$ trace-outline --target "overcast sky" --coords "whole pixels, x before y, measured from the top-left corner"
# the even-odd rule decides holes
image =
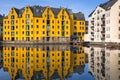
[[[9,11],[13,6],[17,8],[21,8],[25,6],[26,6],[30,5],[28,6],[39,5],[44,6],[57,7],[61,7],[59,6],[72,9],[73,12],[81,12],[85,14],[85,18],[88,19],[88,16],[96,7],[97,6],[100,4],[105,2],[109,0],[1,0],[0,3],[0,14],[5,14],[6,16],[9,12]]]

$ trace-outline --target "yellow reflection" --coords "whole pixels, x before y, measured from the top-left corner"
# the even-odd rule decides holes
[[[85,60],[84,47],[80,47],[74,48],[72,49],[76,49],[71,51],[69,46],[49,46],[31,47],[10,47],[6,46],[8,47],[3,47],[3,54],[4,63],[3,66],[5,71],[6,69],[9,73],[12,79],[13,80],[20,78],[23,79],[27,80],[31,80],[36,79],[34,80],[42,79],[49,80],[59,78],[62,80],[71,76],[72,74],[72,73],[76,72],[80,74],[82,74],[84,71]]]

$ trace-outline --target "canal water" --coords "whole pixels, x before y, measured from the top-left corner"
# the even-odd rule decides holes
[[[7,45],[5,46],[1,46],[0,49],[0,80],[120,80],[120,49],[114,49],[103,47],[86,47],[80,46],[76,47],[65,45],[28,45],[30,46],[24,45],[17,45],[15,46]]]

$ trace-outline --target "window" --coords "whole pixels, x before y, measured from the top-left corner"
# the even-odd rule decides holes
[[[82,22],[82,25],[84,25],[84,22]]]
[[[52,20],[52,23],[54,23],[54,20]]]
[[[36,28],[39,28],[39,25],[37,25]]]
[[[119,35],[119,40],[120,38],[120,33]]]
[[[26,18],[29,18],[31,16],[28,14],[26,14]]]
[[[68,26],[66,26],[66,29],[68,29]]]
[[[31,31],[31,34],[33,34],[33,31]]]
[[[24,31],[22,31],[22,34],[24,34]]]
[[[68,34],[68,32],[65,33]]]
[[[58,25],[58,30],[60,28]]]
[[[76,31],[75,33],[74,31],[74,35],[77,35]]]
[[[45,28],[44,24],[43,26],[43,30]]]
[[[54,31],[52,31],[52,34],[54,34]]]
[[[66,24],[68,24],[68,21],[66,21]]]
[[[30,28],[28,24],[26,27],[26,30],[29,30]]]
[[[14,24],[14,20],[13,21],[12,19],[11,24]]]
[[[58,33],[59,34],[60,34],[59,30]]]
[[[16,23],[18,23],[18,20],[16,20]]]
[[[37,40],[39,40],[39,37],[37,37]]]
[[[22,25],[22,28],[24,28],[24,25]]]
[[[26,33],[26,36],[29,36],[30,34],[28,30]]]
[[[18,32],[15,33],[18,34]]]
[[[13,16],[12,14],[11,19],[14,19],[14,15]]]
[[[14,26],[11,26],[11,30],[14,30]]]
[[[81,21],[80,24],[81,26]]]
[[[45,22],[43,19],[43,24]]]
[[[11,36],[14,36],[14,32],[11,32]]]
[[[22,23],[24,23],[24,20],[22,20]]]
[[[120,53],[118,55],[120,58]]]
[[[73,23],[76,24],[76,22]]]
[[[33,25],[31,25],[31,28],[33,28]]]
[[[26,24],[29,24],[31,22],[28,20],[26,20]]]
[[[16,30],[18,27],[19,26],[16,26]]]
[[[44,30],[43,33],[44,34],[45,34]]]
[[[79,31],[78,33],[79,37],[81,34]]]
[[[78,27],[74,26],[74,30],[78,29],[76,28]]]
[[[118,61],[118,64],[120,64],[120,61]]]
[[[51,27],[54,29],[54,26]]]
[[[37,18],[36,22],[38,23],[39,21]]]
[[[39,34],[39,31],[37,31],[36,34]]]

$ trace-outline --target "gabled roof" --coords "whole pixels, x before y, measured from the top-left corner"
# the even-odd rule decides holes
[[[56,18],[61,9],[59,8],[55,8],[51,7],[51,9],[53,12],[55,16]]]
[[[45,9],[47,7],[37,6],[31,6],[30,8],[32,11],[33,12],[33,16],[38,17],[40,17]]]
[[[99,6],[106,10],[108,10],[119,0],[110,0],[107,2],[99,5]]]
[[[110,0],[104,3],[99,5],[99,7],[100,7],[106,10],[108,10],[119,0]],[[89,17],[94,13],[96,9],[88,16]],[[96,8],[97,8],[97,7],[96,6]]]
[[[41,17],[43,13],[46,8],[47,7],[38,6],[34,5],[36,6],[30,6],[30,8],[32,12],[34,17]],[[74,15],[74,19],[77,20],[85,20],[84,14],[80,12],[76,13],[73,13],[72,10],[73,9],[64,8],[68,15],[70,16],[70,14],[72,14]],[[14,8],[16,12],[18,15],[18,17],[22,17],[22,15],[25,9],[25,7],[24,7],[20,9]],[[50,9],[51,9],[55,16],[56,18],[62,8],[56,8],[50,7]]]
[[[3,17],[0,13],[0,24],[4,22],[3,21],[4,15]]]
[[[75,21],[76,20],[85,20],[84,14],[80,12],[76,13],[73,13]]]

